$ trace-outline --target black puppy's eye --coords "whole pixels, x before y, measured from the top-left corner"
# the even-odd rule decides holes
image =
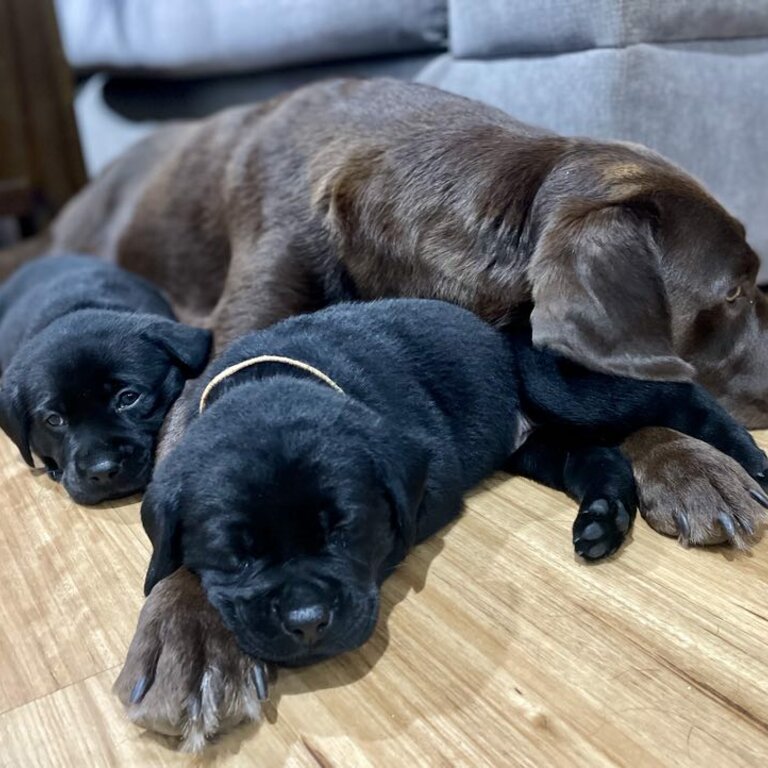
[[[46,417],[45,422],[50,426],[56,428],[60,427],[64,425],[64,419],[60,414],[56,413],[52,413]]]
[[[126,389],[117,394],[116,405],[118,410],[124,410],[131,407],[137,403],[141,396],[140,394],[132,390]]]

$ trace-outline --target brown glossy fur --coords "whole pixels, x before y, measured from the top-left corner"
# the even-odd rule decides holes
[[[768,304],[755,286],[758,259],[746,243],[743,228],[689,176],[647,149],[634,145],[560,137],[518,122],[497,110],[423,86],[392,81],[343,80],[317,84],[256,106],[226,111],[202,122],[167,127],[135,146],[86,188],[62,213],[50,232],[53,245],[95,254],[142,274],[167,289],[181,318],[213,328],[218,349],[240,334],[342,297],[352,285],[356,297],[419,296],[456,301],[499,326],[529,315],[535,340],[596,369],[644,378],[696,379],[709,388],[733,414],[755,428],[768,425]],[[236,661],[232,643],[206,617],[202,592],[182,579],[166,581],[149,597],[117,689],[124,703],[139,673],[160,660],[152,689],[130,716],[151,728],[179,732],[190,719],[189,702],[204,698],[199,668],[220,663],[231,677],[214,683],[205,722],[251,718],[247,664]],[[749,478],[707,447],[670,432],[657,430],[638,434],[629,444],[649,522],[661,532],[678,533],[691,543],[711,543],[724,537],[708,509],[730,504],[736,518],[755,528],[761,515],[747,494]],[[166,448],[179,436],[173,415],[166,432]],[[680,478],[697,476],[709,481],[687,484],[680,494]],[[743,298],[725,301],[734,287],[742,287]],[[220,726],[194,730],[209,735]]]
[[[114,685],[114,690],[131,720],[157,732],[182,737],[181,746],[186,751],[200,751],[209,737],[242,723],[257,720],[260,714],[260,703],[253,677],[254,662],[240,652],[234,637],[222,624],[216,611],[205,598],[199,580],[183,568],[157,585],[141,612],[136,633],[129,649],[125,664]],[[145,696],[138,702],[131,701],[134,685],[144,678],[151,683]]]
[[[758,260],[745,241],[743,228],[689,176],[645,148],[619,143],[563,138],[515,121],[497,110],[423,86],[397,82],[340,80],[311,86],[259,105],[226,111],[204,121],[165,127],[131,149],[79,195],[58,218],[51,233],[55,245],[99,255],[154,280],[169,292],[182,318],[214,328],[218,349],[244,332],[336,299],[346,280],[360,297],[427,296],[458,302],[498,325],[530,310],[535,340],[597,369],[649,378],[695,378],[709,388],[732,413],[754,428],[768,425],[768,302],[754,286]],[[744,298],[728,303],[724,298],[735,285],[744,286]],[[689,443],[670,439],[682,464]],[[171,416],[164,446],[172,444],[178,431]]]
[[[106,257],[157,282],[168,291],[182,317],[214,328],[219,348],[246,331],[335,300],[350,284],[358,297],[417,296],[445,299],[466,306],[493,324],[506,324],[534,303],[531,319],[535,340],[596,369],[644,378],[698,378],[750,427],[768,425],[768,303],[753,286],[758,264],[739,224],[689,176],[642,146],[559,137],[522,124],[494,109],[423,86],[386,80],[362,81],[341,80],[314,85],[260,105],[226,111],[204,121],[165,128],[130,150],[69,205],[53,225],[53,244]],[[726,294],[741,284],[746,298],[726,303]]]
[[[659,428],[649,428],[635,433],[621,447],[632,462],[638,489],[640,511],[645,520],[659,533],[677,537],[683,546],[696,546],[728,543],[740,549],[748,549],[760,533],[766,518],[766,511],[749,496],[750,490],[758,491],[758,487],[736,462],[705,443],[670,430]]]

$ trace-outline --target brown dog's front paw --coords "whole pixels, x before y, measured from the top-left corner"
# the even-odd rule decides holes
[[[660,533],[677,537],[684,546],[696,546],[728,543],[742,549],[748,549],[765,521],[768,496],[737,462],[707,444],[695,439],[666,429],[652,428],[640,431],[628,439],[622,447],[631,460],[636,480],[641,514],[653,529]]]
[[[218,615],[206,598],[198,579],[183,568],[156,585],[141,611],[136,632],[129,649],[126,662],[112,689],[126,708],[129,719],[138,725],[160,733],[181,736],[181,750],[199,752],[209,739],[244,722],[257,720],[260,714],[260,703],[267,695],[267,682],[265,666],[240,652],[234,637],[223,625]]]

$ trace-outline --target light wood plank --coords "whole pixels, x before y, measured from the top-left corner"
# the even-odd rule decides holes
[[[722,548],[687,551],[638,522],[630,544],[611,562],[587,567],[572,555],[569,534],[574,508],[563,496],[523,480],[496,477],[470,496],[464,518],[418,549],[384,587],[381,625],[372,640],[357,652],[304,670],[282,671],[263,724],[235,732],[215,745],[203,762],[223,766],[400,766],[404,765],[583,766],[762,766],[768,761],[767,543],[763,542],[748,556]],[[149,735],[127,722],[109,690],[134,630],[149,547],[140,526],[137,502],[115,504],[92,510],[76,507],[55,485],[25,468],[6,439],[0,440],[0,766],[176,766],[194,761],[173,751],[171,739]]]

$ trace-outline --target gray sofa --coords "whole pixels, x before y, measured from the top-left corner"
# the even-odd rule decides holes
[[[723,203],[747,225],[751,243],[764,259],[764,280],[768,276],[768,0],[56,0],[66,51],[78,70],[102,73],[86,82],[77,106],[89,166],[93,171],[160,119],[204,114],[226,105],[256,99],[316,78],[337,74],[388,74],[415,79],[493,104],[524,120],[564,133],[630,140],[651,146],[699,177]]]

